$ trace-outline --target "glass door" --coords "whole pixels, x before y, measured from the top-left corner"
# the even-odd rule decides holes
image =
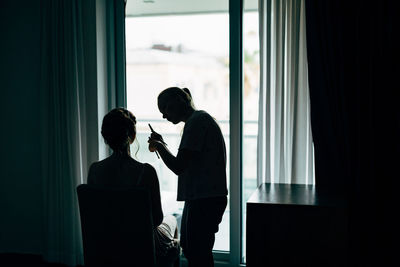
[[[127,84],[127,107],[137,118],[137,138],[138,142],[133,144],[131,148],[132,153],[140,162],[147,162],[155,167],[160,181],[163,209],[165,214],[175,214],[179,223],[179,218],[183,208],[183,202],[176,202],[177,178],[154,153],[149,152],[147,146],[147,140],[150,133],[148,122],[158,132],[162,134],[172,153],[177,153],[183,128],[183,124],[174,125],[163,119],[157,107],[157,96],[164,89],[171,86],[186,87],[191,91],[194,103],[197,109],[208,111],[218,122],[224,135],[227,146],[227,154],[229,158],[229,16],[227,11],[228,1],[216,1],[226,2],[223,8],[219,8],[217,12],[213,12],[212,6],[199,6],[198,1],[185,1],[187,9],[169,11],[171,10],[155,2],[147,14],[142,2],[133,1],[130,5],[137,5],[136,11],[131,13],[128,0],[126,23],[126,62]],[[218,251],[229,251],[230,238],[229,223],[229,203],[217,234],[214,249]],[[229,188],[229,164],[227,170],[227,180]],[[213,3],[206,0],[204,4]]]

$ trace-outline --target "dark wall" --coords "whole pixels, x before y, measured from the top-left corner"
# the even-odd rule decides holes
[[[40,0],[0,0],[0,100],[1,149],[0,166],[0,252],[22,252],[40,254],[42,249],[42,194],[40,168],[41,162],[39,115],[40,49]]]

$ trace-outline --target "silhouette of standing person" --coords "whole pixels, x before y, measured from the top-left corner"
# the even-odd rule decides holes
[[[168,168],[172,170],[178,177],[177,201],[185,201],[181,224],[181,247],[190,267],[205,267],[214,266],[212,250],[215,240],[215,234],[221,221],[227,204],[226,165],[226,148],[221,130],[214,118],[204,111],[195,109],[190,92],[187,88],[170,87],[162,91],[158,97],[158,107],[164,118],[174,124],[181,122],[185,124],[177,156],[173,155],[168,149],[161,135],[153,131],[149,139],[149,150],[153,152],[157,151]]]

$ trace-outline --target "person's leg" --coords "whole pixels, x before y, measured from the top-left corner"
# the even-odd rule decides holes
[[[178,231],[177,220],[175,216],[171,215],[167,215],[163,218],[163,222],[157,227],[160,229],[164,236],[168,237],[168,239],[172,240],[172,241],[174,245],[179,251],[180,253],[180,243],[178,237]]]
[[[168,215],[163,218],[163,222],[156,228],[155,234],[155,238],[157,259],[157,267],[172,267],[175,263],[179,263],[180,248],[178,240],[174,238],[176,234],[177,230],[177,222],[175,217],[171,215]]]
[[[176,218],[172,215],[166,215],[163,219],[162,223],[158,226],[158,228],[162,233],[165,236],[171,239],[173,239],[175,236],[177,229],[177,223]]]
[[[185,225],[185,245],[183,246],[183,250],[186,257],[188,259],[189,267],[213,267],[214,265],[212,251],[215,240],[215,234],[218,230],[218,226],[222,219],[222,217],[226,207],[226,197],[220,197],[216,198],[210,198],[191,201],[186,205],[185,220],[183,221]]]
[[[187,250],[187,241],[186,243],[187,237],[187,226],[186,228],[187,223],[187,219],[188,207],[189,205],[187,201],[186,201],[184,205],[184,208],[182,214],[181,220],[180,235],[180,244],[182,248],[183,251]],[[186,253],[185,256],[186,257],[187,257]]]
[[[188,267],[214,267],[213,260],[212,250],[215,239],[214,234],[209,228],[204,225],[202,225],[202,221],[196,218],[198,216],[189,216],[189,220],[187,222],[187,246],[185,250],[184,248],[184,253],[188,261]],[[191,210],[191,215],[195,215],[196,211]]]

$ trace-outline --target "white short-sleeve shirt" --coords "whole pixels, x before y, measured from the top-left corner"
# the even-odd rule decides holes
[[[226,180],[226,151],[225,142],[220,128],[216,121],[207,112],[200,110],[196,110],[186,122],[184,128],[179,150],[184,149],[197,152],[196,157],[192,160],[183,173],[178,176],[178,189],[177,200],[181,201],[220,196],[225,196],[228,194]]]

